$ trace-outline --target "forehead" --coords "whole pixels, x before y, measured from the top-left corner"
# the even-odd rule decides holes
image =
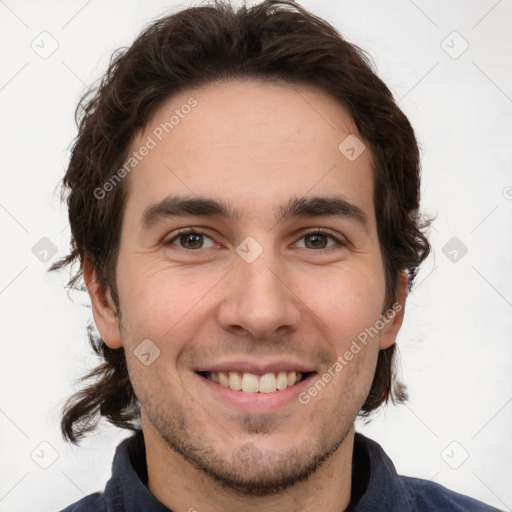
[[[129,177],[128,204],[139,211],[171,194],[180,194],[190,196],[215,197],[234,206],[239,211],[249,208],[252,215],[269,206],[275,214],[276,205],[286,204],[288,197],[318,196],[335,193],[358,203],[361,209],[373,212],[373,177],[370,150],[365,150],[355,159],[349,159],[339,148],[350,134],[358,134],[355,123],[345,107],[333,97],[312,86],[268,83],[260,80],[245,79],[216,82],[203,87],[182,91],[163,102],[131,144],[130,154],[139,153],[146,145],[145,156],[137,160]]]

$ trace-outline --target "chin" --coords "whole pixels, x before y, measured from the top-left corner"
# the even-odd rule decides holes
[[[328,449],[314,449],[310,446],[302,449],[294,448],[287,451],[281,450],[277,452],[269,450],[265,451],[259,449],[256,444],[249,442],[234,452],[217,460],[194,461],[194,465],[230,493],[242,496],[270,496],[278,493],[308,479],[336,450],[341,442],[340,441]]]
[[[170,436],[170,432],[160,432],[169,448],[178,453],[194,468],[233,495],[246,496],[271,496],[306,480],[326,461],[334,454],[345,438],[346,434],[335,436],[305,436],[308,438],[300,441],[291,433],[285,436],[285,432],[277,434],[243,435],[241,440],[237,440],[235,435],[230,443],[222,444],[207,441],[213,437],[203,436],[186,436],[175,430]],[[278,442],[280,438],[284,439],[284,444]]]

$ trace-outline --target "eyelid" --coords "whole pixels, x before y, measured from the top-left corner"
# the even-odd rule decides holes
[[[217,245],[218,244],[214,239],[201,229],[191,227],[187,227],[179,230],[173,234],[171,238],[164,240],[163,245],[176,245],[172,242],[184,235],[191,234],[197,234],[209,238]],[[190,252],[198,252],[200,250],[188,249],[181,247],[175,246],[182,250]]]
[[[331,238],[337,242],[341,246],[346,247],[350,245],[350,242],[343,236],[326,228],[310,228],[306,231],[302,231],[300,238],[302,238],[307,235],[312,234],[320,234],[325,235]],[[328,249],[324,249],[324,251],[331,249],[336,249],[336,247],[332,247]]]
[[[326,228],[321,228],[309,228],[305,231],[301,230],[299,240],[310,234],[321,234],[329,237],[335,241],[339,246],[346,247],[350,245],[350,242],[343,236]],[[211,239],[218,248],[218,243],[210,236],[200,228],[188,227],[178,230],[169,240],[164,241],[164,245],[176,245],[172,243],[181,236],[192,233],[204,236]],[[182,247],[176,246],[177,247],[184,251],[191,252],[199,252],[201,249],[187,249]],[[340,247],[329,247],[331,248],[321,249],[317,251],[313,250],[311,252],[317,252],[326,251],[339,248]],[[299,234],[297,232],[295,236]],[[211,249],[211,247],[205,249]]]

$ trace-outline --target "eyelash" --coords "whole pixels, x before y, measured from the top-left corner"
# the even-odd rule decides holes
[[[330,231],[320,228],[312,229],[302,234],[300,238],[301,239],[309,235],[317,234],[324,235],[330,238],[336,242],[338,246],[345,247],[348,245],[347,243],[333,235]],[[174,241],[180,238],[181,236],[189,234],[195,234],[204,236],[213,240],[209,235],[200,230],[192,228],[185,228],[185,229],[178,231],[172,238],[165,242],[165,246],[172,246]],[[202,249],[189,249],[177,246],[175,246],[184,251],[190,253],[197,253]],[[340,247],[330,247],[322,249],[324,251],[332,250]]]

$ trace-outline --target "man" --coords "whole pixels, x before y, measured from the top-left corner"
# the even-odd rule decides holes
[[[93,429],[99,416],[135,433],[117,448],[112,477],[103,492],[86,497],[65,511],[148,511],[287,510],[484,511],[492,508],[427,481],[398,476],[380,445],[353,431],[356,416],[370,414],[390,399],[400,401],[406,397],[393,375],[394,344],[403,319],[407,292],[430,249],[419,212],[419,156],[413,129],[359,50],[342,39],[334,28],[292,2],[270,1],[237,10],[225,3],[182,10],[149,26],[126,52],[116,55],[100,87],[85,103],[64,185],[67,189],[73,251],[51,269],[78,262],[81,268],[70,282],[75,285],[82,276],[90,294],[98,337],[91,331],[91,343],[104,362],[87,377],[94,381],[67,403],[62,422],[63,435],[73,443]]]

